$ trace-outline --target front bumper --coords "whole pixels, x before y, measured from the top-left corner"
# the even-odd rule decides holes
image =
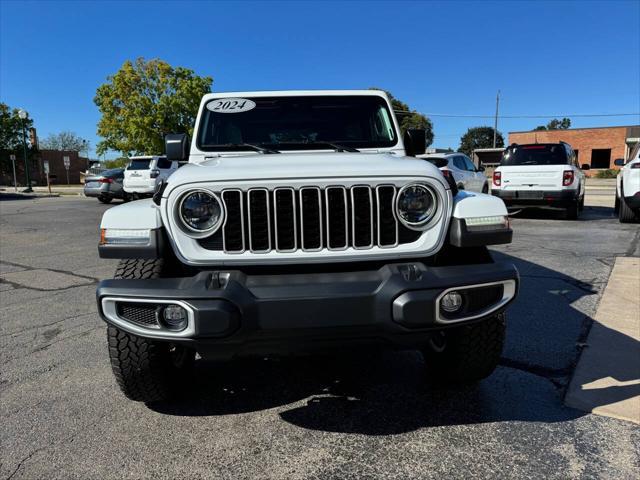
[[[375,270],[328,273],[261,275],[247,275],[239,271],[204,271],[192,277],[142,280],[115,279],[102,281],[97,288],[98,311],[105,322],[140,336],[185,344],[198,350],[203,356],[230,357],[240,355],[275,354],[362,343],[384,343],[409,348],[425,343],[433,330],[481,320],[502,311],[516,297],[519,280],[516,268],[510,263],[441,267],[429,267],[420,262],[386,264]],[[161,310],[168,303],[177,303],[189,311],[189,326],[181,332],[172,332],[162,327]],[[137,308],[156,306],[157,325],[146,326],[121,316],[121,305]],[[454,317],[439,310],[439,300],[446,292],[453,289],[460,291],[465,299],[462,313]]]
[[[508,209],[532,207],[545,208],[558,208],[563,209],[568,207],[578,199],[579,194],[578,190],[553,190],[549,191],[541,190],[497,190],[493,189],[491,194],[502,199]]]

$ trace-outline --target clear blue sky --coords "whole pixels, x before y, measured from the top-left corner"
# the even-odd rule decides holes
[[[11,106],[25,108],[34,119],[40,137],[63,130],[71,130],[95,144],[99,113],[92,101],[96,88],[127,59],[156,57],[214,78],[213,91],[256,89],[305,89],[382,87],[423,113],[472,114],[493,115],[496,91],[502,90],[501,114],[640,113],[640,1],[572,2],[294,2],[290,3],[152,2],[61,2],[57,1],[23,2],[0,0],[0,99]],[[455,148],[467,127],[493,123],[491,119],[433,118],[436,133],[434,146]],[[572,119],[574,127],[638,124],[637,117]],[[531,129],[546,119],[502,119],[498,128],[503,132]]]

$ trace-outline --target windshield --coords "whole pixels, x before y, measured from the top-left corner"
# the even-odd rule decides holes
[[[424,159],[426,160],[434,165],[438,168],[441,168],[447,166],[448,162],[446,158],[438,157],[428,157]]]
[[[120,169],[113,169],[104,171],[101,175],[105,177],[116,177],[123,174],[123,169],[119,168]]]
[[[252,98],[216,99],[208,102],[204,111],[197,139],[199,149],[207,151],[234,151],[251,150],[246,144],[279,150],[290,150],[334,149],[330,144],[354,148],[370,148],[389,147],[397,144],[397,136],[386,101],[380,96],[313,96]],[[239,105],[235,112],[220,110],[230,106]]]
[[[131,162],[127,168],[127,170],[148,170],[150,165],[151,159],[133,159],[135,160],[131,160]]]
[[[505,166],[532,165],[562,165],[568,163],[567,152],[563,144],[537,144],[535,145],[520,145],[509,147],[505,150],[500,165]]]

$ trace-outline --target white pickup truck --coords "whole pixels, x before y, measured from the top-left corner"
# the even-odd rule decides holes
[[[101,223],[100,257],[121,259],[114,278],[100,282],[97,291],[98,311],[106,323],[112,369],[123,392],[132,400],[159,401],[178,389],[197,352],[204,358],[303,353],[371,344],[422,350],[430,377],[446,381],[476,381],[490,374],[498,364],[505,336],[505,309],[517,295],[519,277],[513,263],[493,261],[486,245],[509,243],[512,237],[505,204],[491,195],[453,190],[436,166],[414,157],[425,151],[425,131],[408,130],[403,138],[387,94],[380,91],[298,91],[214,93],[203,97],[191,142],[185,134],[166,136],[167,159],[189,162],[158,186],[152,199],[136,201],[106,210]]]
[[[626,164],[621,160],[616,160],[616,165],[622,167],[620,172],[616,178],[616,189],[615,210],[621,223],[629,223],[640,219],[640,143],[638,143],[632,151]]]
[[[500,165],[493,173],[492,194],[502,199],[510,210],[532,207],[565,211],[567,218],[573,220],[577,219],[584,206],[585,176],[582,169],[589,169],[589,165],[578,166],[576,154],[568,143],[559,143],[511,145],[505,149]]]

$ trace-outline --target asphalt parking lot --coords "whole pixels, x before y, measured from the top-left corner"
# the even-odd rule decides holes
[[[573,223],[545,213],[514,218],[514,244],[495,249],[495,255],[515,261],[523,280],[519,298],[510,309],[507,345],[499,369],[476,387],[445,389],[429,386],[422,378],[422,358],[415,352],[375,352],[340,357],[242,361],[224,364],[197,362],[195,386],[177,403],[148,406],[124,399],[112,378],[106,350],[105,327],[96,314],[94,294],[97,281],[112,276],[116,261],[98,259],[96,248],[100,215],[108,206],[80,197],[0,201],[0,358],[1,474],[2,478],[355,478],[563,478],[635,478],[640,467],[640,428],[631,423],[589,414],[563,406],[563,396],[616,256],[640,256],[638,225],[621,225],[608,207],[588,207],[579,221]]]

